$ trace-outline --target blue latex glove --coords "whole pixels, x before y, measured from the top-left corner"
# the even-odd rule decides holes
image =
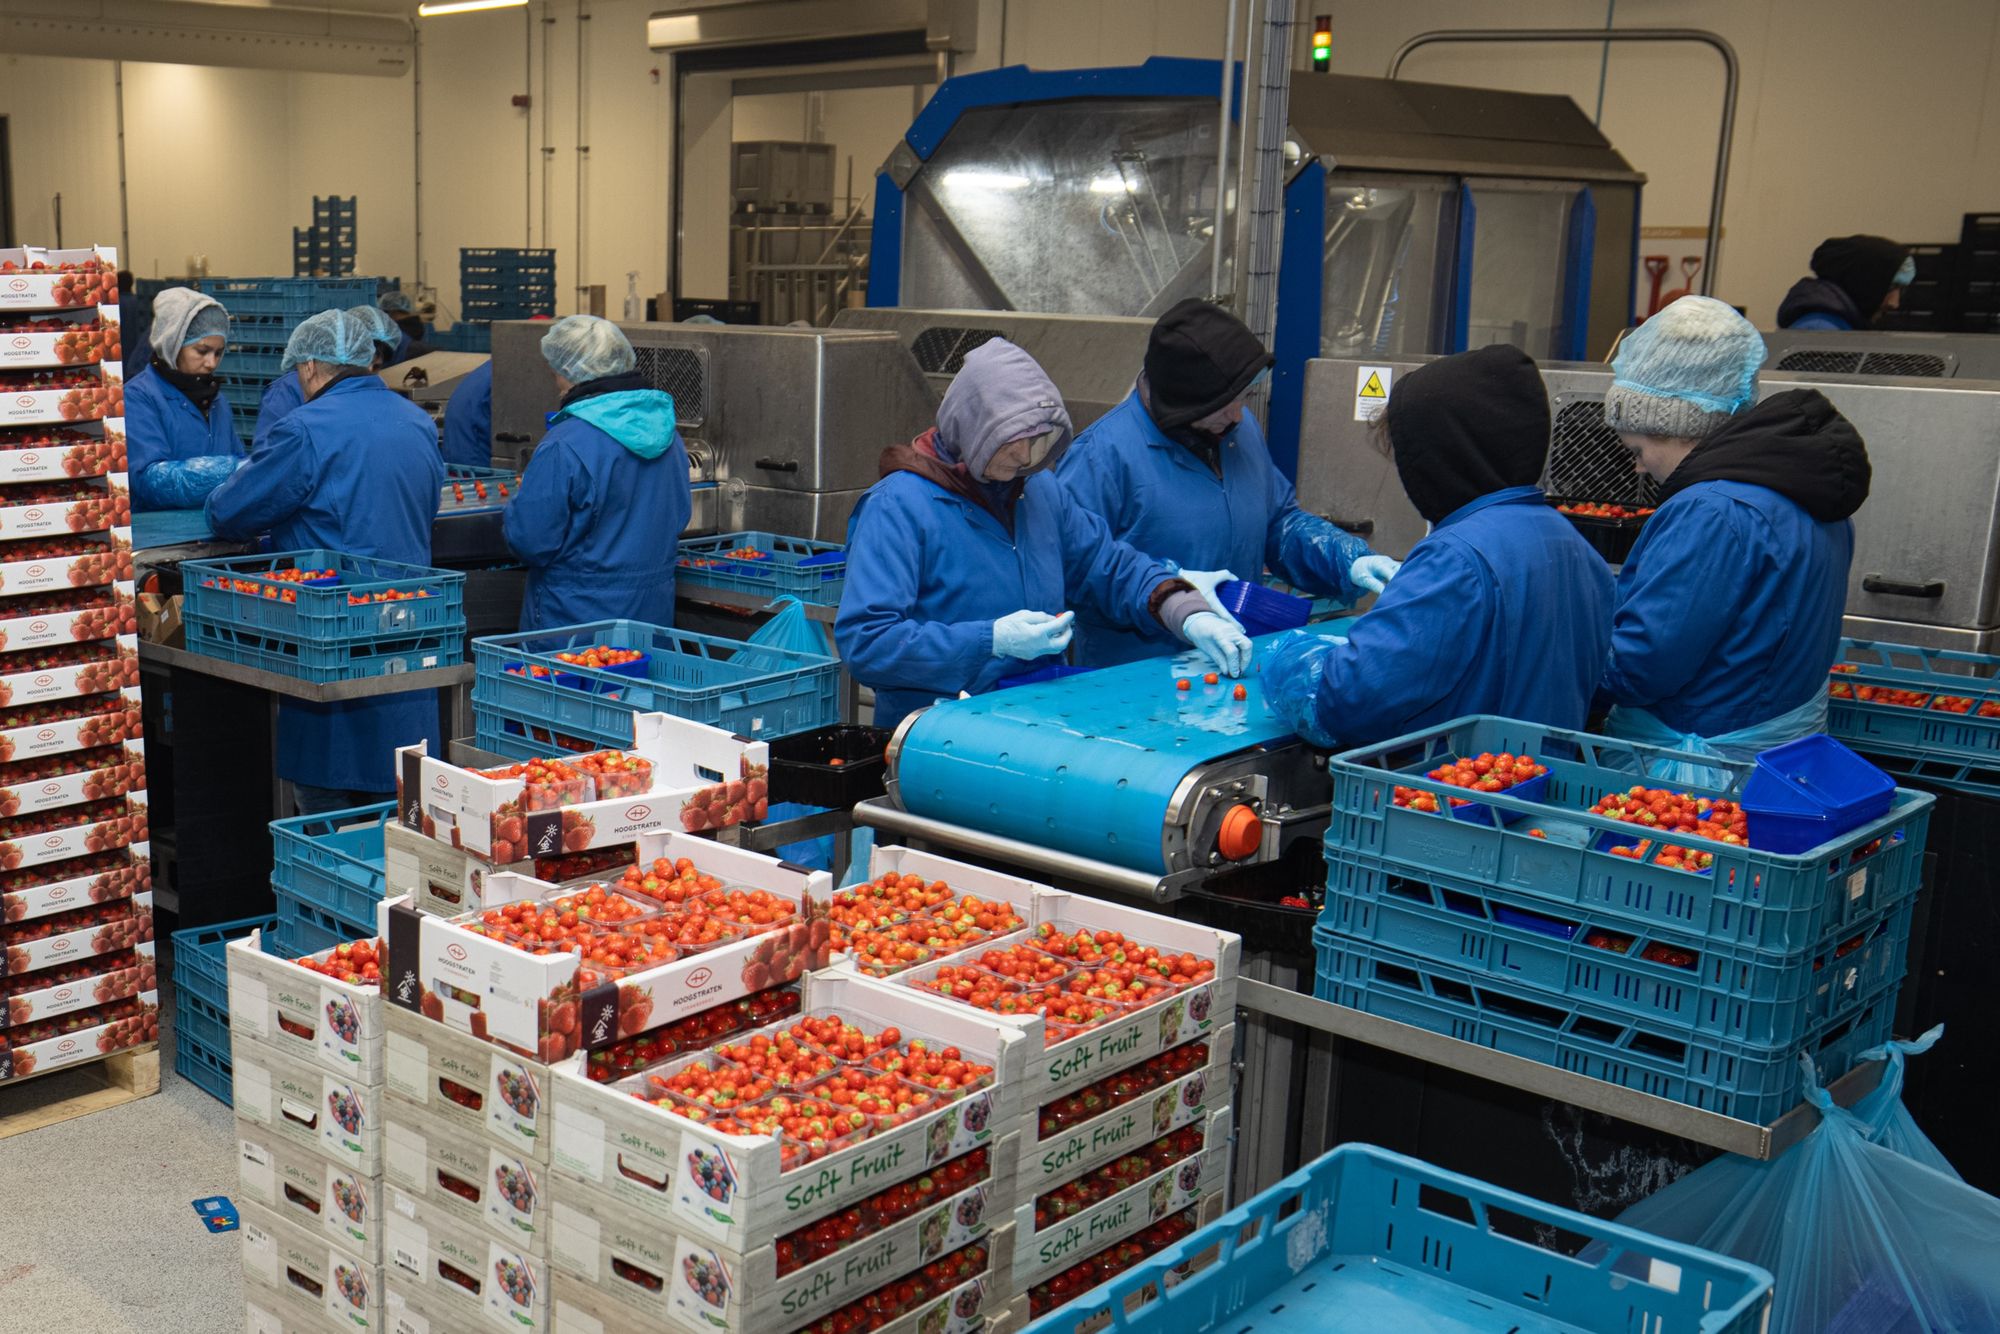
[[[132,495],[135,508],[151,510],[162,509],[200,509],[210,493],[231,477],[246,460],[231,455],[204,455],[181,460],[164,460],[153,464],[132,479]]]
[[[1349,568],[1349,579],[1357,586],[1367,591],[1380,594],[1388,582],[1399,570],[1401,562],[1379,554],[1370,554],[1355,560]]]
[[[1059,654],[1067,648],[1073,636],[1074,612],[1066,611],[1059,616],[1032,610],[1021,610],[995,621],[992,629],[993,655],[1028,661]]]
[[[1222,584],[1237,581],[1237,576],[1225,569],[1214,571],[1199,571],[1179,570],[1178,577],[1193,586],[1214,611],[1240,630],[1241,624],[1234,615],[1230,613],[1220,600],[1216,590]]]
[[[1183,622],[1182,633],[1190,644],[1200,651],[1218,671],[1230,677],[1239,677],[1248,666],[1252,652],[1252,643],[1232,620],[1214,612],[1198,612]]]
[[[1268,705],[1289,723],[1299,736],[1322,749],[1337,749],[1333,736],[1320,724],[1318,698],[1328,659],[1336,645],[1346,643],[1345,639],[1295,630],[1268,646],[1260,662],[1260,675]]]

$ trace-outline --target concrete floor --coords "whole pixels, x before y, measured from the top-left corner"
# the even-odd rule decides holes
[[[163,914],[159,924],[162,1014],[160,1094],[0,1142],[0,1328],[25,1334],[212,1334],[243,1329],[240,1242],[236,1232],[209,1234],[191,1207],[192,1200],[211,1195],[236,1196],[236,1141],[230,1109],[172,1072],[171,960],[166,936],[173,919]],[[8,1110],[40,1100],[53,1102],[90,1086],[88,1074],[70,1070],[7,1091]]]

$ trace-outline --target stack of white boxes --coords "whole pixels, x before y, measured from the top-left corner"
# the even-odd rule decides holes
[[[228,945],[233,1083],[239,1145],[239,1183],[247,1325],[252,1334],[385,1328],[383,1130],[386,1007],[379,986],[351,985],[265,953],[259,932]]]

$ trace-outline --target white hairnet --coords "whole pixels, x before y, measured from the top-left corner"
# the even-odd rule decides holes
[[[1613,361],[1614,381],[1604,403],[1605,422],[1617,432],[1701,440],[1755,400],[1759,369],[1766,356],[1766,346],[1753,325],[1727,304],[1709,297],[1689,295],[1670,303],[1624,339]]]
[[[161,350],[165,360],[171,364],[181,347],[211,333],[224,333],[227,326],[226,312],[213,297],[186,287],[171,287],[163,290],[154,297],[151,342],[154,347]],[[223,323],[198,333],[192,330],[199,315],[206,323],[220,316]],[[216,316],[204,315],[209,310],[216,312]]]
[[[400,343],[403,333],[388,313],[374,305],[363,305],[351,308],[346,312],[361,322],[371,333],[374,341],[394,347]]]
[[[329,310],[309,317],[294,330],[287,343],[281,368],[288,371],[306,360],[366,370],[372,367],[376,350],[372,332],[352,315],[343,310]]]
[[[572,315],[557,321],[540,342],[541,353],[553,370],[573,383],[582,383],[631,371],[636,363],[635,353],[623,333],[607,319],[589,315]]]

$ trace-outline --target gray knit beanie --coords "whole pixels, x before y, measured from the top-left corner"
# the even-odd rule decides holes
[[[1728,305],[1711,297],[1687,296],[1673,302],[1624,339],[1613,362],[1614,381],[1604,400],[1604,422],[1620,433],[1693,440],[1703,440],[1756,400],[1757,373],[1766,355],[1765,343],[1752,325]]]

